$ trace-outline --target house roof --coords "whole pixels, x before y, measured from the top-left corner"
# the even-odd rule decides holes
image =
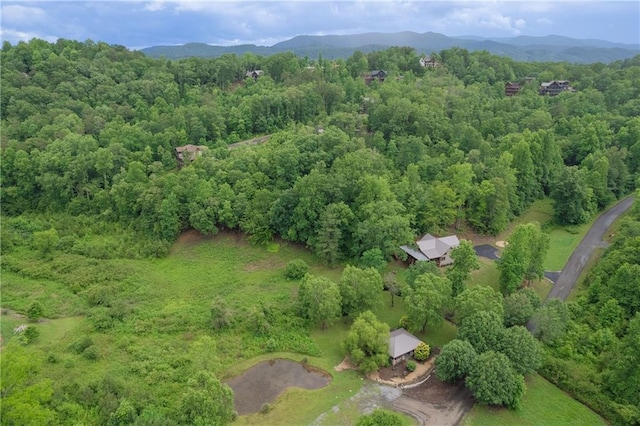
[[[391,358],[396,358],[406,354],[414,350],[422,341],[407,331],[403,328],[396,329],[390,333],[389,344],[389,349],[388,353]]]
[[[435,259],[444,256],[448,250],[459,245],[459,241],[457,236],[453,235],[441,238],[437,238],[430,234],[425,234],[417,243],[420,250],[428,259]]]

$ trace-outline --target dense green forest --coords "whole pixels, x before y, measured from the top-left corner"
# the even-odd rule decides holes
[[[229,368],[235,355],[243,359],[276,349],[318,355],[304,319],[296,317],[290,293],[278,291],[241,314],[226,300],[217,300],[207,312],[154,307],[154,294],[138,301],[146,278],[130,261],[161,262],[182,231],[193,229],[210,236],[222,230],[242,231],[256,246],[279,239],[307,246],[324,265],[391,260],[400,246],[427,232],[440,234],[468,228],[480,234],[498,234],[534,201],[547,196],[555,199],[555,220],[567,224],[584,223],[604,207],[635,189],[640,175],[640,56],[610,64],[525,63],[453,47],[435,55],[442,66],[424,70],[414,49],[397,47],[365,54],[358,51],[346,60],[308,59],[285,52],[267,57],[226,55],[216,59],[155,60],[123,47],[91,42],[33,40],[28,43],[3,44],[1,53],[2,225],[3,307],[50,318],[87,315],[86,336],[79,334],[62,355],[53,351],[29,362],[22,346],[8,351],[19,375],[10,378],[13,389],[7,389],[3,359],[3,398],[10,397],[14,415],[30,399],[32,419],[14,417],[7,424],[35,422],[137,424],[192,423],[198,416],[188,408],[201,396],[200,388],[223,394],[217,379],[198,372],[210,363]],[[638,278],[637,225],[629,224],[593,275],[587,298],[568,305],[569,336],[550,340],[544,374],[571,389],[571,372],[585,375],[582,400],[616,422],[638,422],[637,392],[621,385],[637,376],[637,291],[622,284]],[[88,366],[88,384],[77,375],[65,381],[65,368],[106,358],[111,349],[130,364],[131,370],[115,368],[102,378]],[[198,336],[207,330],[187,351],[171,340],[150,350],[141,340],[192,333]],[[537,94],[540,81],[569,80],[576,91],[551,97]],[[28,288],[40,281],[52,282],[58,298],[32,303]],[[189,143],[209,148],[179,168],[174,149]],[[30,379],[35,361],[47,362],[51,381]],[[228,148],[231,143],[270,134],[265,144]],[[385,69],[388,78],[366,84],[363,75],[373,69]],[[517,96],[505,97],[505,82],[527,81]],[[236,336],[233,347],[216,349],[219,333]],[[131,374],[145,377],[137,388],[123,382]],[[265,70],[261,77],[244,79],[247,70]],[[206,359],[210,352],[219,353],[220,361]],[[178,269],[188,274],[188,257]],[[6,293],[8,279],[14,286]]]

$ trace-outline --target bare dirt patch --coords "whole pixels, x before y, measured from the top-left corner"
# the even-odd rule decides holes
[[[246,264],[243,269],[247,272],[253,272],[261,270],[279,269],[285,267],[287,264],[281,261],[266,259]]]
[[[407,361],[402,361],[395,365],[383,368],[376,372],[371,373],[368,377],[369,379],[392,386],[403,386],[409,384],[418,382],[425,377],[433,367],[433,357],[423,363],[416,363],[416,369],[411,373],[407,368]]]
[[[500,248],[504,248],[506,247],[508,243],[505,241],[500,240],[495,242],[495,245]]]
[[[345,357],[340,364],[336,365],[333,369],[338,372],[352,369],[354,368],[350,361],[348,357]]]

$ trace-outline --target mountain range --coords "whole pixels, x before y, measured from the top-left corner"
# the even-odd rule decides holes
[[[564,61],[574,63],[591,63],[600,62],[607,63],[640,55],[640,44],[625,44],[593,39],[576,39],[555,35],[539,37],[523,36],[504,38],[484,38],[473,36],[451,37],[434,32],[418,33],[408,31],[395,33],[368,33],[348,35],[298,36],[271,46],[258,46],[251,44],[224,46],[201,43],[189,43],[179,46],[153,46],[140,50],[147,55],[156,58],[178,59],[195,56],[209,58],[218,57],[228,53],[239,55],[249,52],[264,56],[290,51],[297,55],[317,58],[320,54],[327,59],[348,58],[356,49],[365,53],[386,49],[392,46],[408,46],[413,48],[420,54],[428,54],[454,47],[464,48],[471,51],[484,50],[497,55],[509,57],[518,61]]]

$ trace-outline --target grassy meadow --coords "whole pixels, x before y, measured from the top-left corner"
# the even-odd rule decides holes
[[[39,300],[44,309],[44,318],[36,323],[41,335],[26,348],[37,359],[42,360],[43,374],[53,381],[55,394],[75,393],[90,407],[98,401],[88,398],[89,389],[116,388],[113,398],[129,395],[139,411],[148,406],[161,413],[173,410],[190,375],[199,369],[209,369],[226,381],[265,359],[283,357],[299,360],[306,358],[310,364],[326,371],[333,377],[329,386],[313,391],[290,388],[273,403],[271,412],[239,417],[236,424],[309,424],[323,414],[326,423],[351,424],[360,414],[358,406],[349,399],[362,388],[363,378],[353,371],[338,372],[333,369],[345,357],[340,345],[350,326],[340,318],[326,330],[307,328],[286,315],[296,296],[298,283],[285,279],[284,270],[287,262],[299,258],[307,262],[311,273],[338,281],[343,267],[329,268],[321,264],[312,253],[302,246],[280,241],[264,246],[250,245],[241,233],[224,232],[212,237],[204,237],[194,232],[186,232],[172,247],[168,256],[156,259],[97,259],[57,251],[51,260],[45,260],[23,245],[3,254],[1,289],[3,314],[0,323],[4,347],[12,340],[14,327],[27,322],[23,315],[32,301]],[[543,199],[533,204],[529,210],[496,239],[506,239],[517,224],[538,221],[550,230],[551,248],[545,265],[549,270],[560,269],[590,225],[575,230],[550,226],[551,201]],[[503,424],[527,424],[529,413],[549,404],[549,394],[566,404],[577,403],[541,378],[536,377],[529,383],[522,409],[515,412],[476,407],[467,419],[467,424],[486,424],[489,418],[505,419]],[[374,313],[393,329],[405,313],[402,300],[396,297],[394,308],[388,292],[382,292],[383,305]],[[469,285],[487,285],[497,290],[499,274],[495,262],[480,258],[481,269],[473,272]],[[455,337],[457,327],[446,321],[438,328],[429,328],[418,336],[432,346],[442,346]],[[223,301],[233,313],[232,326],[225,330],[214,330],[211,324],[211,304],[216,299]],[[116,406],[89,408],[86,416],[89,423],[101,418],[101,410],[115,410]],[[543,299],[552,286],[545,279],[532,284]],[[404,266],[393,261],[384,272],[397,271],[399,281],[404,281]],[[83,237],[99,240],[101,235]]]
[[[526,379],[527,389],[523,399],[521,408],[514,410],[475,405],[471,412],[464,418],[463,426],[504,426],[508,425],[531,426],[539,425],[560,426],[570,426],[574,425],[589,426],[606,425],[607,423],[599,416],[588,408],[571,397],[539,375],[534,375]]]

